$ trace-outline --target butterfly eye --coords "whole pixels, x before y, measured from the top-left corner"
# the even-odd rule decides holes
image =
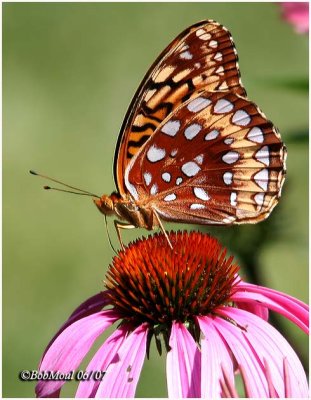
[[[93,200],[95,204],[102,213],[106,215],[112,215],[114,212],[114,203],[111,197],[106,195],[102,195],[100,199],[95,199]]]

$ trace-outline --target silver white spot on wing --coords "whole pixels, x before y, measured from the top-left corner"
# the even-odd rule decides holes
[[[261,162],[267,166],[269,166],[270,163],[269,158],[269,150],[268,146],[263,146],[261,149],[256,152],[255,157],[259,162]]]
[[[194,158],[195,161],[200,165],[202,164],[204,159],[204,155],[202,154],[201,154]]]
[[[179,50],[184,51],[185,51],[189,49],[189,46],[185,44],[181,47],[181,49]]]
[[[217,48],[218,44],[218,42],[214,40],[211,40],[209,43],[209,47],[213,48]]]
[[[205,205],[197,203],[194,203],[190,205],[190,209],[192,210],[203,209],[205,208]]]
[[[157,184],[153,184],[150,190],[150,194],[153,195],[157,194],[158,192],[158,188]]]
[[[208,99],[202,97],[198,97],[193,100],[187,105],[188,110],[192,112],[198,112],[202,110],[211,104],[211,101]]]
[[[159,148],[154,145],[152,145],[147,152],[147,159],[151,162],[156,162],[162,160],[166,155],[166,153],[164,149]]]
[[[126,169],[125,168],[125,173],[124,177],[125,185],[132,196],[135,200],[138,200],[139,196],[136,188],[133,184],[129,182],[129,173],[132,167],[132,162],[130,162],[130,163]]]
[[[224,81],[218,88],[218,89],[223,90],[227,90],[228,88],[228,86],[226,82]]]
[[[228,171],[229,172],[225,172],[223,176],[224,183],[227,185],[231,185],[233,181],[233,173]]]
[[[127,185],[127,187],[129,191],[133,197],[134,199],[138,200],[138,193],[135,187],[135,186],[128,182]]]
[[[223,66],[220,66],[220,68],[219,66],[215,72],[220,75],[224,75],[224,70]]]
[[[258,143],[263,143],[264,139],[263,131],[258,127],[254,127],[248,132],[247,136],[247,140],[248,139],[251,141]]]
[[[151,173],[147,172],[146,172],[143,174],[144,180],[147,186],[149,186],[150,182],[151,184],[152,177]]]
[[[264,195],[265,197],[264,193],[257,193],[254,197],[254,199],[257,205],[262,206],[264,202]]]
[[[193,56],[189,51],[185,51],[178,56],[182,59],[184,59],[189,60],[193,58]]]
[[[217,52],[214,58],[214,60],[221,61],[222,61],[223,57],[221,52]]]
[[[182,182],[183,181],[182,177],[178,177],[176,180],[176,185],[178,185],[179,186]]]
[[[234,139],[229,137],[224,139],[224,143],[228,145],[232,144],[234,140]]]
[[[217,130],[212,130],[212,131],[206,134],[205,136],[205,140],[207,141],[212,140],[218,137],[219,133],[219,131]]]
[[[169,183],[171,180],[171,174],[167,172],[166,172],[162,174],[162,178],[165,182]]]
[[[161,129],[161,133],[162,132],[167,135],[172,137],[176,135],[180,127],[180,121],[176,120],[170,120],[172,121],[168,121]]]
[[[201,28],[196,31],[196,35],[199,39],[204,40],[209,40],[211,38],[211,34],[207,33],[204,29]]]
[[[175,200],[176,200],[176,195],[173,193],[170,194],[164,197],[164,201],[169,202]]]
[[[249,114],[243,110],[237,110],[234,114],[232,118],[232,122],[236,125],[243,126],[245,126],[249,124],[251,120],[251,118]]]
[[[185,129],[184,134],[184,136],[189,140],[191,140],[201,131],[202,127],[201,125],[195,123],[190,125]]]
[[[197,70],[198,69],[201,67],[201,64],[199,63],[195,63],[194,66]]]
[[[227,164],[232,164],[236,162],[239,158],[240,156],[238,152],[234,151],[230,151],[228,152],[222,156],[222,160]]]
[[[198,199],[206,201],[210,199],[210,197],[206,191],[202,188],[198,187],[194,187],[193,190],[194,194]]]
[[[263,189],[265,191],[267,191],[269,178],[269,174],[268,169],[261,169],[256,175],[255,173],[254,179],[257,185]]]
[[[182,165],[181,169],[184,174],[189,177],[195,176],[200,170],[201,169],[195,162],[191,161]]]
[[[233,108],[234,107],[232,103],[229,101],[225,99],[219,99],[216,103],[214,107],[214,113],[220,114],[230,112]]]
[[[173,149],[170,154],[173,158],[174,157],[177,155],[177,149]]]
[[[235,207],[236,205],[237,207],[237,194],[236,192],[232,192],[230,196],[230,204]]]

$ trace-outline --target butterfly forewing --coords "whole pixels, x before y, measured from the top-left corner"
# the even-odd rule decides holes
[[[257,222],[267,217],[277,202],[284,179],[285,148],[275,127],[268,121],[255,104],[233,93],[213,92],[200,91],[195,98],[189,99],[172,112],[158,127],[144,147],[132,160],[128,166],[125,175],[125,185],[138,205],[142,207],[155,209],[164,219],[194,223],[223,224]]]
[[[204,21],[190,27],[180,34],[161,54],[149,70],[136,93],[125,118],[119,137],[114,167],[116,184],[120,193],[123,194],[127,191],[124,185],[124,172],[132,158],[142,147],[165,118],[187,100],[197,96],[198,91],[203,89],[209,91],[215,90],[226,91],[245,96],[246,93],[241,83],[239,70],[237,53],[231,36],[227,29],[215,21]]]

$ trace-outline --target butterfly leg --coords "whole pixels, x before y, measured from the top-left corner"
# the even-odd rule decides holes
[[[173,247],[171,242],[166,231],[165,230],[165,229],[159,216],[155,209],[153,209],[153,212],[156,219],[160,227],[160,228],[164,235],[171,249],[173,250]]]
[[[123,229],[132,229],[136,228],[136,226],[131,224],[125,223],[119,222],[121,221],[114,220],[114,224],[116,229],[118,238],[121,245],[122,250],[124,250],[125,249],[121,236],[120,230]]]

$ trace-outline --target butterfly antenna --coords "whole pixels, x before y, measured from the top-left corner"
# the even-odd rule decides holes
[[[76,190],[77,192],[52,187],[48,186],[44,186],[44,189],[49,190],[53,190],[60,191],[68,193],[83,195],[86,195],[98,198],[100,198],[101,197],[97,195],[82,189],[66,184],[60,181],[55,179],[36,172],[32,170],[29,170],[30,174],[49,180],[69,188],[72,189]]]
[[[94,196],[94,195],[90,193],[78,192],[73,191],[64,189],[56,188],[57,187],[44,186],[43,189],[48,190],[52,190],[68,193],[80,195],[90,196],[94,197],[98,197],[99,196]]]
[[[108,215],[104,214],[105,220],[106,230],[108,238],[108,239],[110,246],[116,255],[118,255],[118,254],[113,245],[111,239],[109,232],[107,220],[107,216]]]

